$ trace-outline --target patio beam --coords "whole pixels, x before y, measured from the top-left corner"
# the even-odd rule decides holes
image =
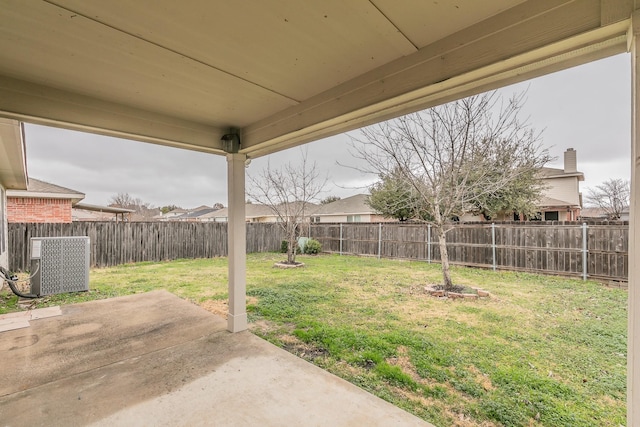
[[[626,47],[626,32],[632,7],[627,0],[591,1],[544,1],[526,1],[502,13],[422,48],[417,52],[398,59],[243,128],[243,152],[253,158],[374,123],[478,93],[623,52]]]
[[[229,303],[228,324],[227,329],[231,332],[239,332],[247,329],[246,298],[246,233],[245,210],[245,168],[246,154],[227,154],[228,172],[228,285]]]
[[[640,11],[635,11],[632,17],[631,24],[628,34],[629,49],[631,53],[632,77],[632,128],[631,161],[631,189],[630,212],[629,243],[628,311],[628,332],[627,371],[627,426],[633,426],[640,425],[640,264],[634,262],[640,255],[640,207],[640,56]]]
[[[77,131],[87,132],[167,146],[223,155],[220,138],[226,129],[136,108],[38,84],[0,75],[0,117],[47,126],[54,126]]]

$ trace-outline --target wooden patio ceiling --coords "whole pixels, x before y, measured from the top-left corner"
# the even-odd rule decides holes
[[[458,0],[454,1],[394,0],[273,0],[214,1],[136,0],[0,0],[0,117],[93,132],[224,155],[220,137],[234,127],[241,132],[241,153],[256,157],[461,97],[626,51],[633,0]]]

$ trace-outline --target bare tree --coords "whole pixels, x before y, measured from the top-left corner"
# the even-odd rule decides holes
[[[416,218],[426,220],[433,224],[438,236],[445,290],[451,290],[453,286],[450,274],[446,238],[452,219],[465,213],[484,209],[490,195],[498,195],[516,181],[521,185],[529,181],[531,188],[538,188],[537,197],[543,188],[538,179],[532,179],[550,159],[547,151],[540,147],[540,135],[519,118],[524,98],[522,94],[504,102],[494,91],[461,100],[362,129],[360,136],[352,137],[353,156],[365,161],[368,166],[360,169],[384,177],[393,176],[411,196],[406,198]]]
[[[629,181],[621,179],[610,179],[595,187],[587,190],[586,201],[588,205],[601,208],[605,213],[609,219],[618,220],[625,209],[629,207],[630,191]]]
[[[279,224],[287,237],[287,263],[295,264],[297,241],[300,234],[300,226],[307,221],[316,200],[322,192],[328,178],[321,178],[316,163],[309,164],[306,151],[302,151],[302,162],[297,165],[288,163],[277,169],[272,168],[270,164],[256,177],[248,176],[250,187],[247,193],[250,199],[258,203],[268,206],[276,216]]]
[[[139,198],[135,198],[127,193],[118,193],[109,199],[108,206],[117,207],[134,210],[136,214],[143,218],[143,220],[149,220],[159,212],[159,210],[155,208],[148,203],[143,201]]]
[[[118,193],[110,197],[109,202],[109,206],[110,206],[128,209],[133,209],[136,205],[136,200],[128,193]]]

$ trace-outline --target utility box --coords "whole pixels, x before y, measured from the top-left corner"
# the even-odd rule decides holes
[[[35,237],[30,239],[31,255],[31,294],[40,296],[89,290],[90,238],[85,236],[78,237]]]

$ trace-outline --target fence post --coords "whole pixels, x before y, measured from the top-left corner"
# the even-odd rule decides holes
[[[428,249],[428,263],[431,263],[431,224],[428,224],[427,231],[427,241]]]
[[[495,223],[491,224],[492,244],[492,256],[493,262],[492,260],[493,266],[493,271],[496,271],[496,240],[495,227]]]
[[[340,238],[339,251],[340,255],[342,255],[343,249],[343,225],[344,224],[340,223]]]
[[[381,257],[381,251],[382,233],[382,223],[379,223],[379,227],[378,246],[378,259],[382,258]]]
[[[583,272],[583,281],[587,281],[587,277],[588,259],[588,253],[587,236],[588,236],[587,232],[588,226],[586,222],[582,224],[583,249],[582,247],[583,257],[583,264],[582,268]]]

